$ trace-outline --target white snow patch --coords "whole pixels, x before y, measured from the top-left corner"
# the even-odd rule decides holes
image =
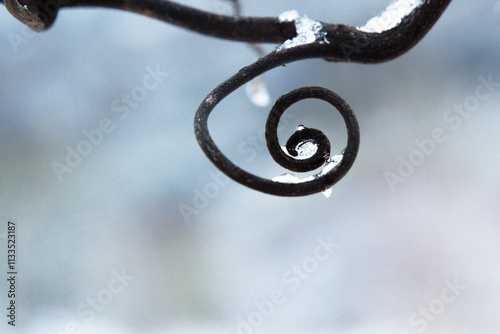
[[[309,176],[303,179],[301,179],[295,175],[289,173],[285,173],[285,174],[280,175],[273,178],[272,181],[284,183],[300,183],[308,181],[314,180],[314,176]]]
[[[295,24],[296,28],[297,36],[284,42],[281,46],[278,47],[278,51],[294,47],[300,45],[312,43],[318,40],[322,40],[328,43],[326,39],[326,33],[320,31],[323,27],[321,23],[317,21],[310,19],[305,15],[295,20]]]
[[[389,30],[397,26],[401,22],[403,18],[409,15],[414,9],[423,4],[425,0],[397,0],[388,6],[384,12],[377,17],[370,19],[365,25],[361,27],[357,27],[358,30],[370,33],[381,33],[385,31]]]
[[[290,22],[294,21],[300,17],[299,13],[295,10],[288,10],[290,11],[286,11],[279,15],[278,18],[280,23],[286,22]]]

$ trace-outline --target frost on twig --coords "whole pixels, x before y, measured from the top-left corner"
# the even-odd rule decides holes
[[[309,18],[305,15],[299,18],[297,11],[293,10],[282,13],[279,17],[280,22],[289,21],[287,22],[295,21],[295,25],[297,34],[293,39],[286,40],[282,45],[278,47],[277,51],[278,51],[294,47],[300,45],[312,43],[318,40],[323,41],[328,43],[328,40],[326,38],[326,32],[322,32],[323,25],[318,21],[313,20]]]
[[[371,19],[362,27],[357,27],[358,30],[370,33],[381,33],[385,31],[389,30],[395,27],[407,16],[416,8],[424,3],[424,0],[397,0],[388,6],[385,11],[378,16]]]
[[[273,181],[277,182],[288,183],[292,183],[296,184],[314,180],[315,179],[326,174],[336,167],[341,161],[344,155],[336,155],[329,158],[323,168],[322,168],[321,172],[315,175],[310,175],[304,178],[300,178],[294,174],[288,173],[283,174],[272,178]],[[332,191],[331,187],[330,187],[321,192],[328,199],[331,195]]]
[[[278,16],[279,21],[280,23],[287,22],[292,22],[299,18],[300,17],[298,12],[295,10],[290,10],[285,12],[284,12]]]

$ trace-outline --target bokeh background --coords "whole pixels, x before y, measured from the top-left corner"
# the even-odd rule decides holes
[[[300,198],[280,198],[253,191],[223,177],[200,150],[193,133],[193,116],[200,102],[215,86],[257,58],[246,44],[210,38],[131,13],[100,9],[62,9],[52,29],[35,35],[0,8],[0,254],[2,269],[0,291],[1,333],[368,333],[498,333],[500,301],[500,84],[500,2],[455,0],[432,30],[413,50],[396,60],[380,65],[339,64],[316,60],[299,61],[263,75],[272,100],[291,89],[308,85],[321,85],[339,93],[355,111],[361,127],[361,148],[352,170],[334,188],[329,199],[321,194]],[[253,105],[241,88],[215,109],[209,128],[225,154],[249,171],[268,178],[286,172],[274,164],[261,140],[268,109]],[[361,25],[384,9],[390,1],[281,1],[254,0],[241,2],[244,15],[276,16],[290,8],[321,21]],[[284,142],[298,124],[321,128],[329,135],[337,153],[345,146],[343,122],[327,105],[312,101],[292,107],[279,135]],[[16,328],[7,325],[6,234],[8,219],[17,223],[18,271]],[[84,132],[98,128],[103,121],[112,124],[97,145],[59,180],[53,162],[64,163],[69,151],[86,139]],[[191,0],[182,3],[227,15],[232,11],[226,0]],[[427,155],[418,154],[418,143],[430,138],[437,128],[444,136]],[[163,72],[156,88],[149,90],[140,89],[151,68]],[[401,161],[420,156],[419,164],[398,174]],[[133,93],[140,97],[128,106],[119,99]],[[473,97],[478,90],[489,97],[479,100]],[[398,182],[388,182],[388,175],[399,175]],[[472,112],[457,113],[465,104]],[[497,83],[485,87],[481,80]],[[276,46],[264,45],[268,52]]]

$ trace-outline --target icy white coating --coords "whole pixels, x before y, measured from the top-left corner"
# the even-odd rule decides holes
[[[285,174],[280,175],[273,178],[272,181],[286,183],[300,183],[308,181],[314,180],[314,176],[309,176],[303,179],[301,179],[295,175],[289,173],[285,173]]]
[[[279,15],[278,18],[280,23],[286,22],[290,22],[294,21],[300,17],[298,12],[295,10],[288,10]]]
[[[297,156],[293,156],[288,153],[288,150],[286,146],[281,146],[281,149],[288,155],[296,159],[300,160],[304,160],[309,158],[313,156],[316,152],[318,148],[317,144],[314,143],[309,141],[308,141],[298,144],[295,148],[298,154]]]
[[[339,164],[343,157],[343,155],[336,155],[334,156],[329,158],[326,165],[318,175],[321,176],[329,172],[336,166]]]
[[[266,107],[270,105],[271,99],[267,87],[260,77],[257,77],[247,84],[245,89],[247,97],[249,98],[252,103],[259,107]]]
[[[401,22],[403,18],[409,15],[414,9],[423,4],[425,0],[397,0],[388,6],[384,12],[378,16],[371,19],[362,27],[357,27],[358,30],[370,33],[380,33],[391,29],[397,26]]]
[[[326,33],[320,31],[323,27],[321,23],[317,21],[310,19],[305,15],[295,20],[295,24],[297,36],[292,39],[287,40],[277,49],[278,51],[294,47],[300,45],[312,43],[318,40],[322,40],[328,43],[325,37]]]
[[[322,169],[320,173],[313,175],[307,177],[302,179],[293,174],[287,173],[274,177],[271,181],[286,183],[300,183],[310,181],[315,179],[326,174],[336,167],[340,163],[343,158],[343,154],[339,154],[329,158],[326,163],[326,164]],[[332,193],[331,187],[322,192],[325,197],[329,198]]]
[[[316,152],[318,148],[317,144],[314,143],[310,141],[305,141],[307,142],[303,142],[298,145],[297,144],[296,150],[298,154],[296,158],[300,160],[307,159],[313,156]]]

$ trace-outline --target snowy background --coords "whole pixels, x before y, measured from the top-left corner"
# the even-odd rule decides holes
[[[193,132],[193,116],[200,102],[216,85],[256,59],[255,53],[245,44],[210,38],[131,13],[99,9],[62,9],[52,29],[35,35],[0,7],[0,234],[1,277],[5,277],[7,220],[16,221],[18,242],[17,327],[7,326],[7,281],[0,279],[0,332],[5,333],[338,333],[497,333],[500,322],[500,205],[500,3],[490,0],[478,2],[455,0],[423,41],[400,59],[378,65],[338,64],[317,60],[300,61],[264,74],[272,101],[288,90],[311,84],[333,89],[349,103],[357,115],[361,130],[361,148],[352,170],[334,188],[329,199],[321,194],[300,198],[280,198],[256,192],[222,177],[197,145]],[[221,150],[246,170],[269,178],[286,171],[273,163],[261,139],[268,110],[252,105],[241,88],[216,108],[209,126]],[[244,15],[276,16],[290,8],[321,21],[361,25],[382,11],[390,1],[286,1],[251,0],[242,2]],[[330,136],[334,150],[341,151],[346,137],[338,115],[321,102],[306,102],[291,110],[280,137],[284,141],[298,124],[320,128]],[[53,169],[54,162],[64,164],[69,150],[84,149],[85,134],[101,127],[107,131],[61,180]],[[225,0],[190,0],[183,3],[219,13],[231,12]],[[154,68],[163,73],[154,88],[144,89],[144,80]],[[128,105],[120,101],[123,95],[138,97]],[[427,154],[421,153],[421,143],[427,143]],[[400,167],[411,159],[419,164]]]

